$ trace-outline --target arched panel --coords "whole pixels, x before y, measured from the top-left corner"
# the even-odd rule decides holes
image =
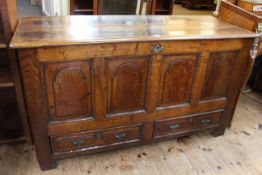
[[[86,107],[87,105],[88,88],[86,82],[87,81],[85,75],[83,75],[83,73],[78,70],[74,69],[64,69],[58,73],[53,83],[56,111],[56,117],[62,117],[76,115],[83,115],[87,114],[88,110]]]
[[[108,72],[109,74],[108,79],[108,83],[109,89],[108,87],[107,111],[110,113],[124,112],[131,111],[144,108],[147,79],[147,67],[148,67],[146,59],[139,59],[135,58],[131,59],[127,58],[128,59],[124,59],[118,60],[119,59],[110,60],[108,67],[109,68]]]
[[[120,65],[116,71],[113,77],[113,82],[111,105],[111,109],[114,110],[118,110],[120,111],[125,109],[136,108],[142,105],[143,105],[143,100],[140,98],[144,96],[142,95],[140,89],[142,88],[143,84],[143,76],[139,71],[139,70],[136,65],[130,64],[123,64],[125,65]],[[125,100],[128,99],[130,100]]]
[[[76,65],[70,65],[70,69],[66,64],[53,65],[51,64],[46,67],[45,75],[46,81],[48,98],[49,112],[53,119],[60,119],[77,117],[81,117],[90,115],[92,111],[91,98],[91,83],[89,65],[85,64],[80,64],[73,63]]]
[[[196,65],[196,58],[195,56],[191,56],[185,55],[187,56],[168,56],[164,58],[163,63],[161,80],[159,98],[159,106],[168,105],[182,104],[188,102],[190,99],[190,95],[194,78],[195,69]]]

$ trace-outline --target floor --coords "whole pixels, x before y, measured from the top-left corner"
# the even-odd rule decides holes
[[[174,7],[173,11],[173,15],[213,15],[213,11],[207,10],[192,10],[182,7],[181,5],[175,4]]]
[[[96,175],[124,175],[128,174],[133,175],[175,175],[173,174],[182,175],[262,175],[262,96],[252,93],[248,93],[241,96],[239,103],[237,107],[232,128],[227,130],[224,136],[214,138],[207,133],[205,133],[176,140],[171,140],[150,145],[131,148],[118,151],[87,156],[78,157],[59,161],[59,165],[57,169],[49,171],[41,172],[38,166],[34,148],[23,144],[17,145],[4,145],[0,146],[0,175],[87,175],[91,174]]]

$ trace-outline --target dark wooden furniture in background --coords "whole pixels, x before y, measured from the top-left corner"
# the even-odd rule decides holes
[[[0,143],[8,143],[12,142],[21,141],[27,139],[28,142],[31,142],[29,127],[24,101],[23,92],[22,93],[21,83],[15,50],[9,49],[9,43],[11,39],[12,35],[17,23],[16,6],[16,0],[0,0]]]
[[[70,14],[73,15],[97,15],[98,13],[99,0],[70,0]]]
[[[110,14],[114,15],[118,14],[123,15],[128,15],[132,14],[134,15],[136,14],[137,2],[138,4],[137,0],[100,0],[100,14],[105,15],[110,15]]]
[[[221,20],[251,31],[258,32],[256,33],[262,34],[262,16],[257,15],[242,8],[234,4],[224,1],[222,1],[219,12],[219,14],[218,18]],[[252,77],[254,78],[254,84],[253,82],[251,86],[254,90],[258,91],[262,91],[261,81],[262,79],[260,73],[262,71],[257,71],[259,72],[252,74],[256,77]],[[262,54],[262,45],[260,41],[259,51],[258,49],[258,54],[261,58]],[[261,70],[262,69],[262,65],[260,64],[259,63],[260,69]]]
[[[98,15],[104,14],[102,15],[118,14],[125,15],[136,14],[137,2],[138,4],[137,0],[70,0],[70,14],[73,15],[95,15],[100,14]],[[148,0],[147,3],[147,14],[154,15],[171,15],[173,14],[173,10],[174,0]],[[140,5],[143,4],[142,2]]]
[[[147,14],[150,15],[172,15],[173,13],[173,9],[174,1],[172,0],[148,0],[147,3]]]
[[[253,76],[254,78],[253,84],[252,82],[251,87],[254,91],[261,93],[262,91],[262,57],[260,54],[260,57],[258,57],[255,63],[256,63],[256,69],[253,70],[254,74]]]
[[[183,3],[183,6],[190,9],[197,8],[204,8],[213,9],[215,8],[214,1],[215,0],[183,0],[182,5]]]
[[[209,131],[215,136],[223,135],[230,119],[232,118],[238,97],[247,79],[253,63],[253,59],[249,57],[249,52],[253,45],[254,39],[259,35],[220,21],[210,16],[84,16],[76,17],[38,17],[22,18],[10,46],[18,49],[21,70],[36,149],[38,160],[43,170],[56,168],[56,160],[74,156],[112,150],[179,137],[203,131]],[[83,23],[74,22],[75,20]]]
[[[183,0],[175,0],[175,4],[182,4]]]
[[[110,14],[121,14],[123,15],[136,14],[137,0],[70,0],[70,14],[73,15],[100,15],[105,14],[103,15]]]

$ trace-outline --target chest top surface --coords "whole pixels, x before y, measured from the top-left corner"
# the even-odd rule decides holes
[[[232,25],[223,22],[211,16],[112,16],[75,16],[53,17],[30,17],[22,18],[19,23],[10,46],[13,48],[26,48],[52,46],[75,45],[81,44],[102,43],[137,41],[149,41],[172,40],[183,40],[206,39],[222,39],[245,38],[250,38],[257,37],[257,34],[248,31]]]

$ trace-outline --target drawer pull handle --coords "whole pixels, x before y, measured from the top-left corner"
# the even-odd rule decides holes
[[[188,120],[189,123],[192,123],[193,121],[193,117],[189,117]]]
[[[209,119],[205,119],[200,122],[205,126],[209,124],[210,122],[210,120]]]
[[[101,131],[100,133],[99,131],[95,133],[97,139],[100,139],[102,134],[101,135]]]
[[[82,146],[80,145],[84,144],[84,140],[76,140],[78,141],[73,141],[73,145],[78,146]]]
[[[124,133],[116,133],[115,136],[115,138],[119,139],[117,140],[121,140],[127,135]]]
[[[162,52],[164,49],[165,48],[160,45],[156,45],[154,46],[153,46],[151,50],[152,50],[152,52],[156,54]]]
[[[169,126],[171,130],[172,128],[173,130],[179,128],[181,126],[178,124],[174,124]]]

